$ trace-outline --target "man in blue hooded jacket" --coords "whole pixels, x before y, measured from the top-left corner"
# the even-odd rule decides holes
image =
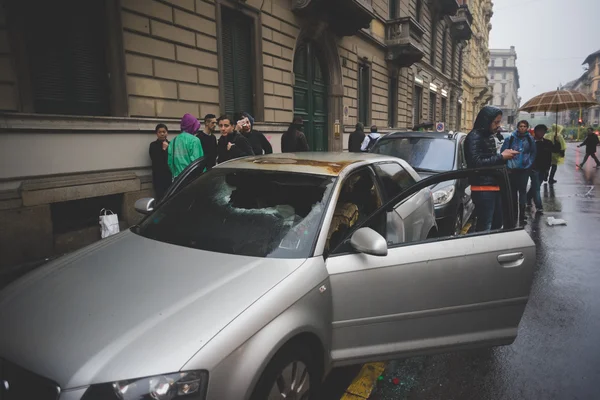
[[[529,125],[528,121],[522,120],[517,124],[517,129],[509,138],[504,141],[501,151],[509,149],[519,152],[513,159],[508,161],[507,166],[509,173],[513,203],[516,209],[518,203],[519,217],[519,221],[523,226],[526,222],[526,218],[525,213],[527,201],[527,186],[531,173],[531,169],[535,160],[537,151],[535,142],[529,132]]]

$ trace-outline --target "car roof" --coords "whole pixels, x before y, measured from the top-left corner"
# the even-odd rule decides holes
[[[367,153],[331,152],[303,152],[299,153],[281,153],[240,158],[232,160],[216,166],[215,168],[231,168],[248,169],[272,171],[284,171],[298,173],[304,173],[317,175],[338,176],[349,167],[354,166],[370,164],[380,161],[391,161],[398,162],[397,158],[389,156]]]
[[[400,138],[415,137],[425,138],[440,139],[446,139],[453,140],[467,134],[460,132],[454,132],[450,138],[449,136],[449,132],[432,132],[410,131],[404,131],[402,132],[396,132],[390,133],[382,137],[388,139]]]

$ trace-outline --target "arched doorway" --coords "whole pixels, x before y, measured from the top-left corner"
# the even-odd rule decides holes
[[[315,45],[311,42],[302,42],[297,47],[294,59],[294,73],[295,77],[294,96],[294,113],[304,118],[304,131],[311,151],[328,151],[328,80],[322,60]]]

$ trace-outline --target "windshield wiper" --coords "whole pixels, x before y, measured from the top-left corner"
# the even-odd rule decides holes
[[[440,173],[441,171],[429,169],[425,168],[413,167],[416,172],[425,172],[436,173]]]

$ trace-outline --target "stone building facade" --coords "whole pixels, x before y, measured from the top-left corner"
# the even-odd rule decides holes
[[[600,50],[588,55],[582,64],[587,66],[587,70],[579,78],[564,85],[561,89],[570,90],[575,90],[589,95],[600,102]],[[596,106],[585,110],[581,110],[581,117],[584,124],[590,126],[600,126],[600,107]],[[573,111],[562,112],[560,116],[561,123],[565,125],[570,124],[577,124],[580,115],[579,110],[571,110]]]
[[[517,55],[514,45],[509,49],[490,49],[490,63],[488,67],[489,80],[493,88],[493,97],[490,104],[497,106],[503,110],[503,115],[502,124],[506,130],[512,130],[516,128],[521,99],[518,94],[520,86],[519,73],[516,65]]]
[[[105,0],[49,2],[41,0],[0,0],[0,133],[3,143],[0,149],[0,268],[53,254],[67,252],[99,239],[98,212],[105,207],[118,213],[124,228],[139,220],[132,207],[136,199],[152,195],[148,150],[156,123],[167,123],[173,136],[178,133],[178,119],[185,113],[199,115],[247,110],[255,116],[257,128],[264,132],[278,152],[282,135],[295,114],[304,116],[306,136],[312,149],[322,151],[344,151],[350,131],[358,121],[385,129],[402,130],[424,121],[445,122],[446,129],[456,129],[461,110],[463,49],[471,34],[471,20],[455,0]]]
[[[466,47],[464,57],[463,84],[463,110],[461,126],[466,130],[470,130],[473,126],[476,117],[481,108],[489,102],[493,96],[493,89],[489,82],[488,73],[488,65],[490,61],[489,40],[490,32],[492,28],[491,19],[493,15],[493,4],[491,0],[470,0],[468,9],[471,15],[473,36]],[[466,4],[468,0],[463,0]]]

